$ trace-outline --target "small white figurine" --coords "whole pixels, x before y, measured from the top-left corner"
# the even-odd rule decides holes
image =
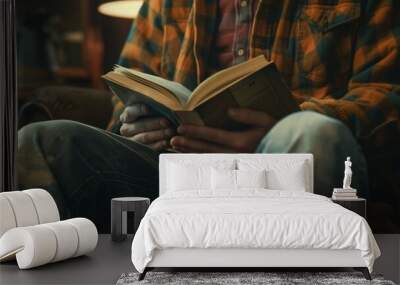
[[[352,168],[351,170],[352,162],[350,161],[350,157],[347,157],[347,160],[344,162],[345,164],[344,178],[343,183],[343,189],[352,189],[351,185],[352,175]]]

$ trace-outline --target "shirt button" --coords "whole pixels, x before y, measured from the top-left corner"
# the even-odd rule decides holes
[[[245,49],[241,48],[237,50],[237,55],[239,56],[243,56],[244,54],[244,50]]]
[[[241,7],[243,7],[243,8],[247,6],[248,2],[245,0],[244,0],[240,2]]]

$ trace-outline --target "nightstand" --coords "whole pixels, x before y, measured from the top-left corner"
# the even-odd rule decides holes
[[[356,198],[349,200],[344,200],[334,199],[330,198],[333,202],[338,204],[345,208],[350,210],[358,214],[364,218],[366,218],[366,199],[362,198]]]
[[[144,216],[150,204],[150,199],[142,197],[121,197],[119,198],[113,198],[111,201],[111,235],[112,241],[124,241],[127,237],[127,212],[132,212],[134,215],[134,226],[133,233],[134,235],[139,226],[141,220]]]

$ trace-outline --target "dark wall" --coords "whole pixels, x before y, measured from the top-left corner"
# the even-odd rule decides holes
[[[15,27],[14,23],[15,17],[15,4],[13,0],[0,1],[0,192],[5,191],[11,191],[16,189],[15,164],[16,140],[16,127],[17,123],[16,114],[16,107],[17,103],[16,96],[16,63]]]
[[[101,22],[102,32],[104,44],[104,62],[103,64],[104,68],[104,72],[109,71],[117,61],[119,57],[120,53],[125,42],[129,31],[132,24],[131,20],[127,19],[111,18],[113,17],[101,16]]]

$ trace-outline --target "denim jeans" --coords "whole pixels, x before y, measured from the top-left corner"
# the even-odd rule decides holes
[[[330,196],[334,187],[342,187],[344,175],[344,162],[347,156],[351,156],[353,173],[352,182],[352,187],[358,189],[358,194],[362,197],[367,197],[368,186],[367,165],[366,160],[358,144],[349,129],[340,121],[318,113],[310,111],[302,111],[290,115],[279,121],[268,133],[262,140],[257,148],[256,152],[261,153],[312,153],[314,157],[314,193],[323,195]]]
[[[62,218],[77,217],[86,217],[94,221],[100,232],[109,232],[110,224],[110,201],[112,197],[127,196],[141,196],[155,199],[158,195],[158,153],[143,145],[109,132],[72,121],[59,120],[30,124],[19,131],[17,161],[18,183],[20,189],[39,187],[46,189],[52,194],[59,208]],[[256,151],[260,153],[314,153],[315,176],[314,193],[330,196],[333,187],[340,187],[343,179],[344,161],[347,155],[352,157],[354,173],[353,186],[359,188],[365,197],[367,184],[366,163],[359,146],[346,126],[336,120],[314,112],[299,112],[288,116],[277,123],[262,140]]]

